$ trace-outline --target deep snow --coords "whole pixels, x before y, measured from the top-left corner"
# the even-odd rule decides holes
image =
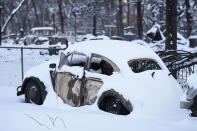
[[[155,117],[149,118],[144,118],[128,116],[120,116],[107,113],[100,111],[96,111],[86,107],[78,108],[71,108],[68,106],[63,108],[58,106],[52,106],[54,107],[46,106],[41,106],[30,104],[24,103],[24,99],[22,95],[20,98],[16,97],[16,92],[15,87],[11,87],[1,86],[1,92],[5,92],[0,95],[1,110],[0,108],[0,129],[6,131],[14,131],[12,130],[19,131],[17,130],[23,131],[27,131],[25,130],[32,131],[57,130],[59,131],[64,130],[75,131],[79,130],[86,131],[92,130],[96,131],[105,130],[111,130],[115,131],[121,130],[128,131],[132,130],[145,131],[176,131],[174,130],[181,131],[196,131],[197,127],[196,122],[197,122],[197,118],[193,118],[185,115],[185,118],[176,116],[176,117],[167,118],[163,117],[153,118]]]

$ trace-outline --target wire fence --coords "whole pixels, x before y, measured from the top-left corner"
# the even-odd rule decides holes
[[[17,86],[21,85],[24,75],[25,72],[29,69],[33,67],[51,59],[55,59],[59,57],[58,56],[59,52],[65,50],[65,48],[56,48],[52,47],[46,48],[42,48],[14,47],[0,47],[0,85],[7,86]]]

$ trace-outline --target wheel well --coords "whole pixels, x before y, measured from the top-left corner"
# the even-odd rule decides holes
[[[43,82],[38,79],[39,78],[33,77],[28,77],[30,78],[26,78],[23,83],[22,86],[22,90],[21,90],[23,94],[25,94],[26,86],[29,81],[34,81],[37,85],[38,83],[39,88],[40,87],[42,95],[42,101],[44,101],[47,94],[46,89],[45,91],[46,87]]]
[[[105,110],[106,102],[107,100],[115,98],[115,99],[119,99],[118,100],[122,105],[123,109],[122,107],[121,112],[119,115],[126,115],[130,114],[131,111],[132,113],[133,108],[130,102],[131,101],[129,101],[125,99],[124,98],[124,97],[114,90],[112,89],[113,90],[109,90],[103,93],[102,94],[98,101],[97,106],[98,104],[99,109],[104,110],[102,111],[107,111]]]

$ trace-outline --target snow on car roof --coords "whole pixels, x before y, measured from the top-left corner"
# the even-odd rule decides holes
[[[39,30],[54,30],[53,27],[35,27],[30,30],[33,32]]]
[[[160,59],[144,41],[138,40],[132,42],[115,40],[91,40],[87,41],[79,42],[73,45],[69,46],[69,48],[65,51],[67,52],[71,52],[76,51],[82,53],[83,53],[89,56],[93,53],[95,53],[106,57],[113,61],[117,64],[118,63],[127,63],[129,60],[141,58],[149,58],[157,60],[157,62],[162,63]]]

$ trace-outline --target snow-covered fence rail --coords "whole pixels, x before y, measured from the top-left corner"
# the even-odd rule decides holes
[[[197,52],[191,52],[180,50],[175,50],[177,51],[171,50],[167,51],[158,51],[157,53],[162,59],[170,71],[175,75],[177,79],[182,79],[187,80],[187,76],[194,72],[197,72]]]
[[[16,86],[20,85],[22,80],[23,80],[24,74],[28,69],[51,59],[59,58],[58,57],[59,51],[64,50],[66,49],[64,48],[42,48],[22,47],[4,47],[0,46],[0,83],[1,85],[10,86]]]

